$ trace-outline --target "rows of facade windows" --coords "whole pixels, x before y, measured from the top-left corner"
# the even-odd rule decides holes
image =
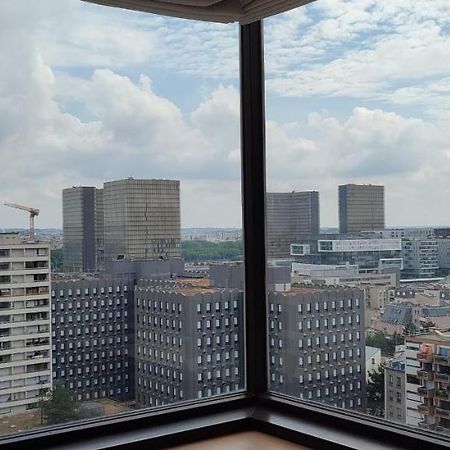
[[[63,281],[54,283],[52,293],[52,376],[54,381],[62,384],[71,391],[78,400],[88,400],[107,397],[118,400],[132,400],[134,396],[133,327],[133,289],[122,283],[114,283],[98,280],[79,280],[77,281]]]
[[[53,378],[61,381],[81,399],[111,396],[120,400],[133,399],[135,389],[137,406],[156,406],[182,400],[236,391],[243,388],[243,332],[241,320],[243,316],[243,293],[232,289],[198,292],[184,291],[190,284],[143,281],[136,288],[136,293],[122,285],[84,286],[74,283],[72,288],[56,286],[52,294],[53,349]],[[363,303],[359,301],[361,294],[349,289],[337,294],[335,290],[328,290],[322,295],[276,293],[280,301],[269,301],[269,335],[270,383],[273,390],[302,398],[317,400],[353,408],[363,407],[365,390]]]

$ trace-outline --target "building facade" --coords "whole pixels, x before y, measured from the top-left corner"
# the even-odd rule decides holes
[[[364,292],[358,289],[342,288],[314,289],[303,288],[293,288],[291,292],[268,292],[269,308],[269,346],[270,368],[270,390],[294,397],[322,402],[339,407],[365,411],[366,405],[365,337],[364,316]]]
[[[104,214],[103,193],[103,189],[96,189],[95,206],[95,230],[96,252],[96,267],[98,271],[105,271],[104,252]]]
[[[450,429],[450,334],[434,330],[427,334],[416,337],[409,337],[407,341],[418,344],[417,360],[420,365],[417,375],[421,383],[418,393],[421,399],[418,409],[422,420],[418,423],[421,427],[437,431],[442,431],[447,433]]]
[[[118,258],[141,259],[180,258],[180,238],[181,234],[180,215],[180,182],[175,180],[141,180],[130,178],[122,180],[114,181],[104,183],[103,194],[104,220],[104,255],[105,263]]]
[[[379,369],[382,360],[381,353],[381,349],[375,347],[367,346],[365,347],[366,365],[366,382],[368,382],[370,373]]]
[[[338,202],[339,204],[339,231],[344,234],[372,230],[384,229],[385,225],[385,215],[384,186],[347,184],[339,186]]]
[[[51,302],[52,330],[52,372],[53,382],[64,385],[79,401],[107,398],[118,400],[130,400],[134,398],[134,319],[133,315],[134,285],[125,281],[84,279],[71,281],[59,281],[52,284]]]
[[[290,258],[290,245],[300,240],[303,235],[319,234],[320,228],[319,203],[319,193],[316,191],[308,191],[306,192],[274,193],[267,193],[266,198],[266,218],[267,216],[266,245],[268,258],[272,259],[283,258]]]
[[[78,187],[64,189],[62,197],[63,201],[62,205],[63,215],[63,263],[65,272],[92,272],[97,269],[96,260],[96,187]]]
[[[438,257],[438,268],[442,274],[449,274],[450,270],[450,238],[446,237],[446,238],[436,238]]]
[[[50,312],[50,250],[48,244],[11,234],[0,234],[0,414],[17,414],[36,407],[43,396],[52,386],[51,373]]]
[[[341,265],[345,264],[356,265],[362,268],[371,269],[377,268],[382,269],[395,269],[400,271],[403,267],[401,255],[402,247],[401,239],[395,238],[374,238],[366,239],[338,237],[331,238],[321,234],[321,236],[296,244],[291,244],[290,249],[291,256],[298,262],[326,265]]]
[[[420,335],[415,336],[405,336],[405,361],[406,383],[406,424],[416,427],[423,421],[423,416],[419,411],[419,407],[422,402],[420,391],[422,382],[419,378],[418,373],[420,370],[420,363],[417,358],[421,342]]]
[[[141,407],[159,406],[179,401],[205,397],[237,391],[244,388],[243,329],[243,296],[241,291],[230,289],[216,289],[207,287],[203,280],[179,281],[140,280],[135,290],[136,304],[135,317],[136,339],[135,351],[136,359],[136,406]]]
[[[385,362],[385,419],[392,422],[406,423],[406,404],[407,400],[406,393],[406,377],[404,352],[403,352]]]
[[[438,269],[438,247],[436,239],[432,237],[428,238],[416,238],[404,237],[402,240],[402,252],[403,265],[402,276],[405,278],[431,278],[435,276]]]

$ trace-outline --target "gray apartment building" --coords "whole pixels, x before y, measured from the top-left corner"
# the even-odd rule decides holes
[[[211,272],[211,279],[145,280],[140,280],[136,288],[136,406],[154,406],[235,391],[243,388],[243,291],[234,287],[241,284],[237,271],[227,272],[232,278],[226,288],[213,286],[222,285],[224,272],[216,269]],[[366,403],[364,312],[364,295],[362,290],[343,288],[315,289],[294,287],[287,290],[285,285],[283,290],[269,292],[269,356],[271,364],[270,385],[272,390],[292,396],[364,411]]]
[[[113,181],[104,183],[103,194],[104,220],[104,256],[105,262],[119,258],[137,259],[180,258],[180,248],[181,228],[180,221],[180,183],[176,180],[137,179],[129,178],[123,180]]]
[[[385,372],[385,419],[392,422],[406,423],[406,401],[406,367],[404,354],[400,354],[386,361],[384,370]]]
[[[320,227],[319,202],[319,193],[316,191],[307,191],[305,192],[275,193],[267,193],[266,198],[266,208],[267,224],[266,245],[268,258],[274,259],[281,258],[290,258],[290,245],[299,241],[302,237],[319,233]]]
[[[53,382],[62,384],[73,393],[76,399],[83,401],[104,398],[111,398],[117,400],[130,400],[134,398],[134,284],[119,280],[80,279],[71,281],[57,281],[52,284],[51,303],[52,331],[52,374]]]
[[[63,263],[65,272],[91,272],[96,270],[96,224],[95,220],[96,212],[96,187],[78,187],[64,189],[62,197],[63,201],[62,205],[63,213]]]
[[[291,292],[269,292],[269,346],[270,368],[270,390],[303,399],[326,403],[339,407],[365,411],[366,405],[364,302],[364,293],[361,289],[339,288],[331,288],[319,289],[294,287]]]
[[[353,233],[370,230],[379,230],[385,228],[385,213],[384,186],[348,184],[339,186],[338,198],[339,210],[339,231],[344,234]]]
[[[179,401],[233,392],[244,388],[243,329],[243,296],[240,290],[210,288],[206,279],[175,280],[140,280],[135,291],[136,367],[136,407],[146,407],[164,405]]]

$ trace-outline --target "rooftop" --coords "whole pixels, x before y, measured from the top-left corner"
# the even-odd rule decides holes
[[[418,343],[429,342],[440,344],[444,342],[446,343],[450,343],[450,329],[442,330],[435,330],[435,329],[428,332],[415,335],[408,336],[406,337],[407,341],[414,342]]]
[[[375,356],[378,352],[381,352],[381,349],[376,347],[367,346],[365,347],[366,351],[366,359],[368,359]]]
[[[147,289],[153,289],[170,292],[177,292],[183,295],[187,296],[205,293],[212,293],[220,291],[220,288],[214,288],[210,286],[208,278],[195,278],[179,277],[172,279],[163,279],[159,280],[155,279],[145,280],[140,280],[136,288]],[[146,280],[150,284],[145,284]]]

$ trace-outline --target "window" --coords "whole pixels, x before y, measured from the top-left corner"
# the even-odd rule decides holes
[[[268,46],[275,60],[268,58],[267,85],[268,103],[275,100],[278,104],[268,107],[268,135],[269,139],[268,180],[269,194],[288,194],[295,198],[298,193],[308,193],[308,214],[295,214],[294,208],[289,208],[292,217],[304,226],[304,217],[310,217],[312,222],[317,222],[317,233],[295,233],[295,239],[309,240],[323,231],[324,244],[311,242],[297,243],[287,235],[288,226],[284,225],[283,235],[289,239],[285,242],[273,242],[272,228],[268,226],[268,253],[272,259],[268,268],[270,319],[274,326],[266,340],[272,344],[268,352],[273,365],[269,378],[272,383],[269,387],[300,399],[363,411],[365,407],[365,393],[366,329],[364,310],[348,312],[359,307],[354,298],[358,296],[369,302],[369,297],[359,288],[353,288],[355,279],[346,279],[349,286],[345,286],[344,275],[328,277],[328,270],[322,268],[320,276],[305,265],[324,263],[351,277],[370,279],[372,275],[387,275],[391,271],[383,272],[384,266],[395,264],[394,257],[381,258],[380,251],[375,265],[369,250],[360,252],[360,243],[351,245],[352,251],[334,251],[333,238],[337,231],[330,212],[336,200],[332,186],[349,181],[364,183],[363,177],[373,178],[366,183],[390,183],[397,192],[397,201],[407,199],[412,201],[415,197],[401,192],[403,177],[414,176],[418,191],[424,186],[424,199],[432,198],[425,184],[420,185],[421,179],[443,184],[439,176],[433,176],[433,165],[415,145],[424,145],[419,137],[426,136],[425,140],[439,128],[437,117],[428,110],[423,118],[417,119],[424,102],[411,106],[411,97],[440,81],[430,109],[445,107],[446,79],[442,73],[446,59],[424,39],[424,46],[437,61],[444,62],[426,79],[419,79],[416,72],[408,79],[406,91],[402,90],[402,77],[395,76],[395,65],[385,48],[391,26],[395,28],[403,15],[418,20],[417,14],[402,14],[394,5],[382,10],[376,5],[359,4],[352,6],[367,14],[348,14],[353,20],[337,20],[345,17],[338,6],[331,11],[330,5],[320,1],[299,11],[303,17],[293,13],[267,20]],[[95,20],[83,21],[82,33],[71,28],[77,21],[71,15],[69,21],[61,12],[45,11],[43,15],[27,14],[27,21],[43,21],[19,36],[37,33],[39,39],[28,43],[29,52],[18,51],[25,60],[25,64],[15,57],[6,58],[8,70],[0,75],[0,89],[14,89],[11,103],[9,92],[0,92],[2,100],[0,110],[13,104],[15,115],[28,119],[19,127],[13,128],[7,115],[7,130],[11,129],[14,140],[7,134],[0,144],[13,142],[19,144],[14,151],[14,164],[8,170],[7,179],[9,188],[28,185],[36,200],[51,199],[63,187],[87,182],[98,183],[98,173],[107,173],[113,178],[119,169],[121,174],[132,172],[133,176],[146,176],[149,164],[155,176],[181,178],[183,191],[181,197],[158,186],[156,190],[166,204],[176,197],[187,203],[184,215],[174,229],[184,225],[181,243],[179,232],[176,237],[153,235],[147,229],[145,233],[145,245],[139,244],[140,236],[127,236],[126,246],[134,247],[132,252],[123,247],[114,249],[116,256],[95,254],[94,261],[106,261],[116,263],[127,271],[141,260],[135,253],[145,246],[145,257],[153,253],[152,263],[166,265],[171,251],[175,254],[188,253],[187,247],[192,244],[194,251],[198,241],[226,243],[227,259],[237,260],[226,269],[241,269],[238,259],[242,259],[242,246],[227,237],[234,233],[236,242],[241,238],[239,188],[239,132],[236,128],[237,83],[236,76],[237,56],[217,45],[211,46],[207,37],[209,26],[202,23],[198,29],[192,22],[171,28],[176,19],[155,18],[155,24],[145,22],[153,17],[131,11],[118,11],[85,4],[74,7],[75,14],[95,14]],[[137,390],[135,399],[138,407],[166,406],[177,401],[239,391],[243,386],[243,368],[238,368],[235,359],[244,358],[247,350],[240,346],[244,344],[242,307],[243,303],[252,304],[256,299],[245,299],[239,289],[248,282],[237,272],[231,277],[234,289],[221,285],[223,280],[219,273],[214,274],[212,251],[207,251],[206,257],[191,256],[184,281],[169,276],[155,285],[152,280],[145,286],[136,286],[139,302],[129,301],[137,309],[136,316],[128,317],[123,310],[128,303],[121,300],[124,293],[117,289],[116,280],[108,280],[107,284],[100,279],[87,274],[81,284],[69,278],[70,294],[76,302],[77,321],[62,323],[61,314],[56,307],[55,314],[45,317],[24,315],[28,321],[44,322],[56,317],[52,325],[65,328],[55,333],[52,327],[38,324],[23,342],[33,339],[29,346],[35,348],[43,346],[41,341],[34,341],[36,335],[44,335],[50,340],[44,343],[54,352],[70,347],[73,368],[64,369],[56,368],[54,373],[46,375],[57,377],[67,371],[72,378],[68,387],[76,390],[72,396],[80,401],[101,398],[114,398],[130,391],[129,386],[117,387],[114,383],[128,380],[128,372],[121,369],[137,361]],[[160,203],[145,202],[140,218],[127,212],[126,217],[131,221],[130,228],[141,230],[154,223],[160,226],[179,214],[175,211],[154,214],[153,208],[160,208]],[[91,191],[96,209],[102,201],[103,219],[117,221],[123,220],[121,208],[116,205],[108,211],[109,191],[114,185],[103,186],[103,192]],[[377,73],[357,69],[354,77],[346,76],[355,66],[367,64],[367,58],[373,58],[382,43],[382,59],[381,72],[387,68],[392,71],[377,80]],[[50,161],[49,166],[36,159],[38,170],[30,178],[26,171],[20,174],[18,167],[25,167],[27,153],[21,156],[21,146],[31,148],[44,161]],[[423,29],[434,31],[442,40],[448,27],[436,19],[436,15],[425,13]],[[225,49],[237,36],[237,25],[222,25],[211,30],[225,42]],[[219,232],[201,231],[203,239],[199,239],[198,230],[185,227],[196,223],[202,210],[206,212],[200,225],[210,226],[220,222],[229,225]],[[284,201],[278,202],[277,195],[268,195],[268,221],[272,215],[281,218]],[[445,135],[443,139],[434,139],[426,148],[437,148],[442,154],[437,165],[445,167]],[[315,195],[320,189],[322,206],[325,211],[321,221],[312,220],[312,212],[315,207]],[[36,354],[30,349],[26,356],[38,360],[36,368],[43,369],[44,360],[51,360],[53,354]],[[195,59],[195,45],[181,46],[185,41],[192,45],[192,36],[202,35],[201,59]],[[407,149],[409,165],[403,170],[398,170],[402,158],[395,158],[398,148]],[[85,377],[91,373],[90,358],[92,344],[98,338],[96,349],[101,358],[94,358],[93,377]],[[139,189],[130,189],[130,195],[120,197],[139,204],[142,200]],[[227,348],[230,353],[232,367],[216,367],[222,363],[221,355]],[[420,58],[404,58],[415,63],[408,66],[410,70],[416,67],[429,68]],[[23,107],[23,98],[39,101],[39,108]],[[47,275],[35,274],[32,281],[43,284],[51,278]],[[395,62],[401,61],[404,48],[400,45],[395,45]],[[80,170],[77,164],[89,154],[89,165]],[[133,255],[133,265],[122,264],[128,251]],[[211,52],[218,56],[216,64],[205,63]],[[424,133],[416,137],[417,128],[432,121],[433,127],[424,126]],[[40,189],[38,178],[43,178],[52,189]],[[291,245],[301,248],[302,255],[290,255]],[[95,251],[111,252],[112,246],[100,247],[96,241]],[[393,142],[383,138],[386,129],[397,138]],[[392,14],[391,9],[395,10],[393,16],[384,22],[380,18],[380,13]],[[98,387],[95,392],[78,392],[92,384]],[[126,184],[138,185],[141,180],[130,178],[122,181]],[[299,276],[292,277],[291,259],[300,266],[294,273]],[[293,54],[300,54],[300,61],[292,64],[288,61]],[[298,358],[304,358],[306,368],[299,365],[292,370]],[[400,37],[409,27],[404,26],[395,33],[395,38]],[[333,373],[333,385],[329,387],[326,374]],[[101,239],[107,240],[111,229],[106,227]],[[383,35],[381,41],[376,38],[376,30],[381,27]],[[118,39],[101,39],[102,31]],[[336,30],[347,31],[350,23],[352,28],[342,38]],[[212,120],[216,108],[222,117],[217,121]],[[385,154],[393,157],[393,165],[386,164]],[[174,79],[183,91],[169,87]],[[101,312],[94,320],[94,311],[85,312],[89,307]],[[394,172],[386,173],[379,168],[395,167]],[[98,297],[98,303],[84,297],[91,294]],[[359,396],[354,396],[353,384],[360,387]],[[38,119],[32,128],[34,111],[39,111]],[[89,63],[81,66],[73,61],[78,58]],[[344,61],[344,71],[332,70]],[[224,297],[234,306],[230,309],[224,306]],[[361,57],[356,58],[357,64],[347,60],[354,54]],[[126,273],[122,279],[132,279],[136,274]],[[324,78],[331,82],[331,88],[325,83],[316,83]],[[126,397],[116,399],[126,408]],[[20,91],[21,83],[27,87],[25,96]],[[182,352],[180,347],[190,346],[191,352]],[[378,18],[367,26],[372,13]],[[415,217],[432,217],[415,211]],[[286,253],[281,257],[273,256],[278,250]],[[79,35],[89,37],[94,35],[96,39],[79,39]],[[66,161],[66,165],[59,168],[59,158]],[[311,409],[312,415],[321,410],[320,406]],[[97,286],[101,294],[94,294],[93,283]],[[153,39],[141,39],[150,31]],[[43,155],[47,146],[51,153],[47,158]],[[362,45],[368,45],[369,49],[360,54]],[[348,207],[341,215],[349,216],[351,212]],[[402,132],[403,118],[409,126]],[[130,359],[117,360],[114,358],[128,355]],[[296,115],[293,121],[289,116],[295,108]],[[389,151],[373,153],[372,148],[385,150]],[[400,96],[402,106],[394,109]],[[229,241],[237,244],[230,252]],[[90,363],[80,368],[79,360]],[[7,39],[20,45],[21,39]],[[197,367],[195,363],[200,355],[201,367]],[[19,178],[27,175],[27,185]],[[183,86],[182,80],[189,80],[189,86]],[[443,212],[440,219],[444,224],[446,216]],[[264,297],[261,292],[257,299],[260,303]],[[183,363],[187,364],[189,371],[183,371]],[[375,93],[369,88],[372,82],[375,86]],[[164,148],[164,152],[155,151],[155,147]],[[374,134],[367,139],[367,129]],[[200,310],[195,309],[197,302],[201,302]],[[350,94],[346,88],[358,89]],[[312,276],[323,277],[312,280],[306,278]],[[113,241],[121,240],[118,232]],[[378,231],[362,229],[361,233]],[[191,295],[192,291],[200,291],[199,295]],[[14,21],[24,14],[15,14]],[[69,233],[65,232],[64,240],[69,239]],[[70,249],[65,241],[64,252]],[[185,296],[176,296],[179,289]],[[39,392],[27,388],[27,393]],[[66,328],[77,332],[65,333]],[[280,30],[289,34],[280,36]],[[372,64],[378,70],[381,64]],[[66,269],[69,260],[65,254]],[[403,263],[409,264],[406,255]],[[207,270],[210,278],[203,276]],[[438,47],[445,48],[445,41]],[[100,226],[96,217],[95,227]],[[269,156],[272,147],[274,157]],[[424,256],[423,261],[428,262],[429,258]],[[369,81],[362,82],[366,75]],[[245,218],[249,216],[247,206]],[[52,136],[46,136],[50,129]],[[168,125],[165,130],[160,125]],[[184,388],[184,380],[189,388]],[[14,68],[17,59],[18,69]],[[145,272],[152,268],[148,265]],[[388,92],[382,92],[388,86]],[[335,82],[341,89],[336,89]],[[339,102],[344,95],[344,102]],[[294,180],[298,185],[292,186]]]
[[[95,399],[86,382],[86,373],[93,374],[95,364],[103,377],[99,398],[111,398],[118,403],[116,410],[129,411],[131,402],[141,408],[178,402],[192,400],[188,381],[182,386],[191,366],[209,369],[213,379],[203,379],[202,397],[244,390],[244,371],[239,371],[243,352],[242,264],[232,264],[227,287],[219,286],[220,274],[210,278],[208,269],[193,270],[181,282],[175,275],[185,273],[180,254],[185,245],[200,243],[201,259],[208,265],[217,259],[207,245],[212,243],[219,253],[218,260],[242,260],[242,239],[239,147],[239,91],[238,24],[213,25],[205,35],[204,22],[189,22],[195,29],[172,45],[164,66],[158,63],[175,31],[183,28],[187,21],[68,0],[60,0],[57,9],[46,3],[42,10],[33,5],[28,24],[20,11],[28,6],[26,0],[20,0],[11,9],[0,6],[0,15],[20,30],[29,27],[26,40],[10,37],[17,45],[17,53],[0,51],[12,72],[0,71],[0,115],[7,126],[17,113],[23,117],[33,111],[18,129],[14,126],[1,138],[0,153],[10,160],[11,154],[5,143],[17,138],[14,159],[23,168],[30,148],[35,148],[37,169],[47,159],[53,162],[31,177],[11,166],[9,196],[19,198],[18,187],[27,182],[28,196],[49,210],[48,225],[65,232],[52,235],[52,244],[65,249],[51,252],[54,259],[68,275],[52,277],[53,302],[29,307],[22,319],[37,324],[24,333],[32,339],[51,330],[56,351],[67,349],[66,363],[72,357],[74,398]],[[47,244],[41,253],[38,248],[26,248],[31,286],[28,297],[36,303],[49,294],[49,274],[42,274],[50,254]],[[54,357],[32,341],[23,356],[38,363],[21,366],[51,369],[48,360]],[[134,298],[134,283],[127,288],[119,281],[138,278],[138,273],[145,274],[147,285]],[[233,355],[233,375],[227,381],[223,376],[225,350]],[[187,37],[200,34],[205,38],[206,47],[195,49],[185,45]],[[105,261],[117,263],[116,276],[96,272]],[[106,46],[85,40],[81,47],[75,42],[79,36],[94,33]],[[134,399],[134,362],[140,365],[141,384]],[[41,424],[12,422],[8,431],[32,428]],[[227,47],[217,51],[212,37],[223,33]],[[42,394],[28,385],[22,394],[36,397],[36,406]],[[169,386],[165,379],[176,366],[178,383]],[[220,125],[222,112],[227,110],[227,130]],[[120,235],[111,237],[108,230],[113,222]],[[140,268],[125,265],[131,260],[139,262]],[[11,221],[25,219],[12,211]],[[56,369],[55,387],[61,375],[61,368]],[[189,47],[189,58],[178,46]],[[220,116],[217,128],[209,121]],[[226,54],[230,66],[221,67]],[[40,106],[26,105],[25,97]],[[0,41],[8,40],[2,27]],[[186,234],[180,230],[194,225]],[[177,88],[184,85],[186,96]],[[183,217],[180,210],[191,212]],[[151,174],[144,168],[151,164]],[[220,377],[220,387],[213,384]],[[111,35],[122,36],[110,41]],[[82,29],[87,22],[90,31]]]
[[[425,186],[415,183],[423,169],[421,164],[432,166],[437,173],[442,173],[434,161],[440,158],[442,150],[436,149],[407,172],[389,174],[381,168],[393,159],[409,160],[409,146],[402,147],[400,135],[415,122],[436,128],[436,134],[441,137],[449,135],[438,122],[443,113],[436,105],[412,95],[420,87],[421,95],[430,96],[429,69],[416,69],[414,84],[410,80],[413,70],[404,62],[393,56],[389,83],[384,83],[387,68],[375,57],[397,43],[410,55],[416,54],[399,25],[388,26],[393,13],[375,6],[380,21],[372,22],[375,15],[364,6],[354,8],[372,23],[369,34],[343,25],[347,3],[340,0],[332,4],[319,0],[303,7],[301,19],[290,12],[265,20],[267,153],[266,158],[266,242],[268,303],[283,304],[283,314],[276,317],[283,330],[283,348],[268,345],[268,355],[283,356],[284,366],[277,368],[284,377],[284,383],[270,382],[272,391],[294,397],[320,401],[362,413],[375,412],[366,405],[365,389],[355,389],[358,383],[367,388],[366,370],[382,370],[381,361],[394,359],[395,345],[404,344],[401,334],[408,320],[402,314],[419,316],[418,307],[411,304],[419,289],[425,297],[432,289],[439,305],[439,288],[426,281],[412,288],[405,283],[406,298],[393,290],[398,282],[392,278],[392,270],[398,270],[401,278],[433,278],[439,270],[438,246],[445,247],[443,238],[430,237],[435,231],[417,228],[417,215],[426,215],[431,222],[443,220],[444,197],[437,186],[429,189],[429,195],[436,203],[430,206],[419,201]],[[425,13],[407,21],[414,39],[420,39]],[[350,34],[330,37],[324,30],[333,23]],[[401,376],[387,374],[386,383],[393,388],[402,388]],[[427,152],[430,142],[429,138],[416,143],[418,152]],[[438,80],[449,78],[449,66],[439,71]],[[386,223],[401,223],[407,228],[387,230]],[[283,41],[280,32],[291,29],[290,39]],[[406,362],[405,352],[399,347],[397,357]],[[268,306],[268,321],[275,320],[275,313]],[[301,387],[294,382],[301,374],[305,380]],[[382,345],[382,357],[372,353]],[[329,381],[324,375],[325,369],[334,375]],[[403,216],[405,201],[412,208]],[[435,26],[449,39],[449,31]],[[269,341],[276,331],[269,329]],[[393,394],[396,402],[402,399]],[[331,395],[324,395],[326,387]]]

